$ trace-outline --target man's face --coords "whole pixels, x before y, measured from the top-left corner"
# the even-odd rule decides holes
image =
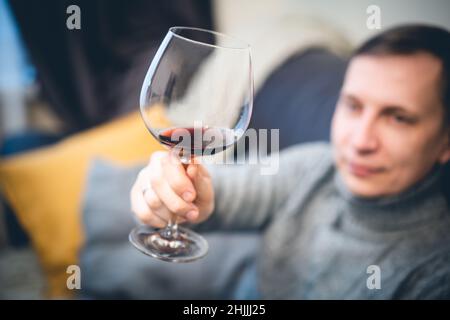
[[[332,128],[332,138],[336,165],[350,191],[362,197],[377,197],[397,194],[405,190],[423,178],[437,162],[445,163],[450,157],[449,134],[444,122],[444,109],[440,95],[441,62],[430,54],[418,53],[409,55],[395,55],[375,56],[363,55],[355,57],[350,62],[333,119]]]

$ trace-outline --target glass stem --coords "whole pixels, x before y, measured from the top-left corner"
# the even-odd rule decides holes
[[[174,223],[173,220],[174,219],[170,219],[167,225],[161,232],[161,234],[164,238],[169,239],[176,239],[178,236],[178,225],[177,220],[176,218]]]

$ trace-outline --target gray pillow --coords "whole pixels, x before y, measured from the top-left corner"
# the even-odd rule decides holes
[[[92,164],[89,172],[84,200],[83,220],[86,242],[80,253],[81,283],[80,298],[161,299],[213,299],[254,298],[253,292],[254,288],[242,288],[242,282],[248,282],[249,274],[254,277],[256,266],[255,258],[259,249],[260,235],[253,233],[215,233],[203,234],[209,243],[209,252],[206,257],[195,262],[184,264],[177,264],[160,261],[144,255],[135,249],[128,241],[128,233],[136,224],[130,209],[129,192],[138,173],[142,166],[130,167],[120,167],[98,158]]]

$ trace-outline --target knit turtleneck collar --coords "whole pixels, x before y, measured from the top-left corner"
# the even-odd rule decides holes
[[[407,229],[422,225],[440,217],[448,212],[447,204],[440,187],[440,181],[441,169],[437,167],[422,180],[407,190],[397,195],[387,197],[373,198],[364,198],[353,194],[347,187],[338,171],[335,172],[334,180],[340,197],[344,200],[343,205],[344,214],[355,223],[360,224],[370,229],[381,231],[393,231]]]

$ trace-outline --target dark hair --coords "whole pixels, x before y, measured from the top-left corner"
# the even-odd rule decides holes
[[[406,55],[421,52],[428,53],[439,59],[442,63],[441,83],[442,99],[445,110],[445,124],[450,127],[450,32],[444,29],[435,26],[414,24],[395,27],[379,34],[361,45],[353,54],[353,56],[364,55],[386,55],[395,54]]]

